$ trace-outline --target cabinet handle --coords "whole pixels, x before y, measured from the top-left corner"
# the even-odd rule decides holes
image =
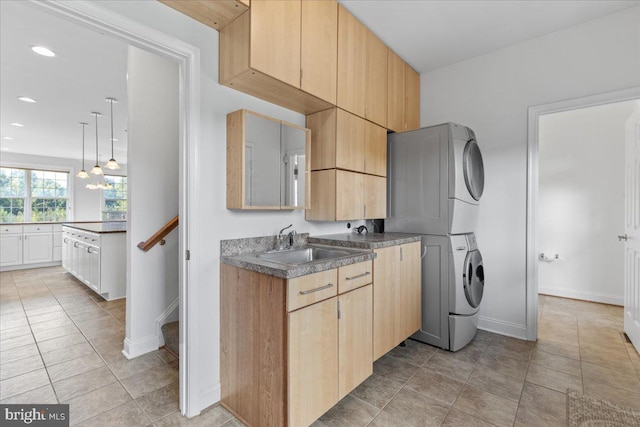
[[[24,239],[27,240],[28,236],[27,237],[25,234]]]
[[[22,236],[18,236],[18,240],[22,240]]]
[[[400,261],[403,261],[403,249],[404,248],[400,247]]]
[[[78,242],[74,242],[73,246],[74,248],[78,248]]]
[[[310,290],[304,291],[300,291],[299,294],[301,295],[305,295],[309,294],[326,289],[330,288],[334,286],[332,283],[329,283],[329,284],[316,288]]]
[[[370,275],[371,273],[367,271],[361,274],[354,276],[350,277],[346,277],[346,280],[353,280]]]

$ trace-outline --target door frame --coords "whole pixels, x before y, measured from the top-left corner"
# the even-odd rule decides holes
[[[197,224],[197,211],[193,195],[198,193],[197,166],[200,119],[200,49],[155,29],[112,11],[86,1],[42,1],[30,0],[27,4],[66,20],[109,36],[177,63],[179,67],[179,206],[180,225],[178,229],[179,249],[179,292],[180,350],[179,367],[180,385],[179,392],[181,413],[189,418],[199,414],[199,384],[196,370],[198,349],[196,312],[189,298],[190,291],[198,281],[196,277],[198,271],[197,256],[188,260],[186,254],[190,247],[190,243],[197,240],[191,224]]]
[[[538,258],[537,217],[539,182],[539,118],[544,115],[606,104],[631,100],[640,98],[640,87],[634,87],[621,90],[604,93],[529,107],[528,112],[527,165],[527,195],[526,218],[526,336],[528,341],[536,341],[538,336]]]

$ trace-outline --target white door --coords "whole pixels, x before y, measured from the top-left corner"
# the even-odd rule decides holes
[[[0,266],[9,266],[22,264],[23,258],[23,247],[22,234],[10,234],[6,235],[0,236]]]
[[[40,263],[52,262],[52,233],[29,233],[24,235],[23,264]]]
[[[632,117],[626,121],[625,186],[625,234],[618,237],[625,243],[625,285],[624,308],[624,329],[636,349],[640,350],[640,111],[636,111]]]

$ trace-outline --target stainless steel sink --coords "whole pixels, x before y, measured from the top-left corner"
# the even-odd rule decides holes
[[[302,248],[278,251],[267,252],[255,255],[256,258],[267,261],[289,265],[298,265],[326,259],[332,259],[355,255],[359,252],[350,250],[329,248],[320,246],[307,246]]]

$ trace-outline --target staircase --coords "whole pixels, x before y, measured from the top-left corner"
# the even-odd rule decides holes
[[[165,349],[172,353],[177,357],[179,357],[179,322],[175,321],[162,325],[161,330],[163,334],[165,343]]]

